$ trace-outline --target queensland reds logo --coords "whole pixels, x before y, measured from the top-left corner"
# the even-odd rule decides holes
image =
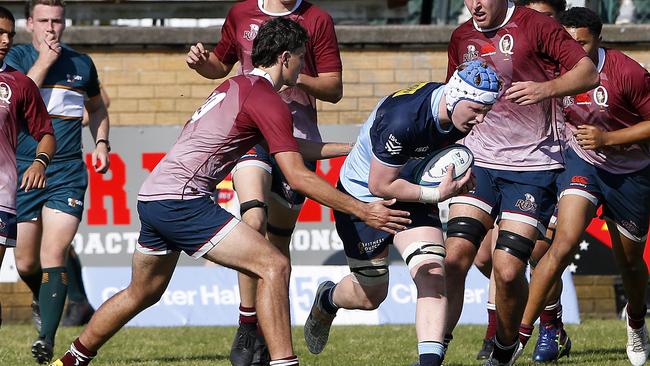
[[[478,57],[478,53],[475,45],[468,45],[467,48],[467,53],[464,54],[463,57],[464,62],[470,61],[475,59]]]
[[[562,101],[563,107],[565,108],[569,107],[575,103],[575,98],[571,96],[565,96]]]
[[[12,91],[8,84],[4,82],[0,82],[0,101],[1,101],[7,104],[10,104],[10,99],[12,95]]]
[[[257,24],[251,24],[249,25],[250,29],[246,31],[245,30],[243,36],[246,40],[253,41],[257,35],[257,34],[259,30],[259,25]]]
[[[608,106],[607,102],[608,100],[608,93],[604,86],[599,86],[594,90],[593,94],[593,98],[596,104],[603,108],[609,107]]]
[[[518,199],[515,205],[520,209],[525,212],[532,212],[536,211],[537,207],[537,205],[535,202],[535,198],[529,193],[525,193],[524,195],[525,199]]]
[[[504,34],[506,35],[502,36],[499,42],[499,49],[503,54],[508,55],[512,55],[513,53],[512,51],[514,47],[514,40],[511,34]]]

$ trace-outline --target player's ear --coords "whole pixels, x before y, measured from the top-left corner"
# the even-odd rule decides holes
[[[288,67],[290,56],[291,58],[290,52],[286,51],[284,51],[280,56],[280,62],[281,62],[283,66]]]

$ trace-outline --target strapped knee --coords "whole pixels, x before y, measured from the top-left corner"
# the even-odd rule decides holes
[[[347,257],[349,267],[357,282],[362,285],[369,286],[373,286],[382,284],[388,282],[389,278],[388,276],[389,272],[388,267],[388,257],[376,259],[360,260]]]
[[[405,249],[402,255],[410,271],[411,270],[424,261],[435,261],[441,263],[446,255],[446,251],[444,245],[428,241],[417,241],[408,245]]]
[[[534,245],[533,240],[512,232],[500,229],[495,249],[503,250],[523,261],[525,264],[530,259]]]
[[[456,217],[449,220],[447,226],[447,237],[456,237],[465,239],[469,241],[478,249],[483,239],[487,232],[487,230],[479,220],[469,217]]]
[[[244,213],[253,208],[259,207],[264,209],[265,216],[266,215],[268,215],[268,205],[264,202],[254,199],[241,203],[240,206],[240,215],[244,216]]]

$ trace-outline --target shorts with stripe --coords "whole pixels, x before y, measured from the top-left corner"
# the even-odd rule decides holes
[[[16,245],[17,229],[16,214],[0,209],[0,245],[8,247],[15,247]]]

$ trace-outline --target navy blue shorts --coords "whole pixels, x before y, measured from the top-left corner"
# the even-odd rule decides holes
[[[16,198],[17,222],[23,222],[36,220],[40,217],[43,206],[69,214],[81,220],[83,211],[85,193],[88,183],[88,176],[85,162],[80,159],[58,162],[54,162],[46,168],[46,187],[42,189],[33,189],[28,192],[18,189]],[[23,174],[32,163],[31,162],[17,161],[18,175],[18,182],[22,181]]]
[[[650,166],[637,172],[626,174],[615,174],[594,166],[579,157],[573,150],[569,148],[567,155],[565,171],[561,176],[561,195],[573,194],[582,196],[589,200],[596,206],[603,204],[603,217],[615,221],[621,233],[630,239],[639,242],[645,242],[649,226],[650,214]]]
[[[16,216],[15,214],[0,210],[0,245],[8,247],[16,247],[17,227]]]
[[[304,202],[306,197],[296,191],[292,190],[287,181],[280,168],[273,157],[260,145],[257,145],[240,158],[232,173],[241,168],[249,166],[256,166],[261,168],[272,174],[271,193],[282,205],[288,208],[299,210]],[[309,161],[305,161],[305,166],[310,170],[316,172],[316,162]]]
[[[191,256],[197,258],[202,256],[219,243],[239,222],[236,218],[206,196],[188,200],[139,201],[137,206],[141,227],[137,250],[145,254],[158,255],[164,255],[174,251],[178,252],[182,251]]]
[[[469,193],[452,198],[451,204],[461,203],[474,206],[488,213],[495,219],[518,221],[536,227],[543,236],[557,201],[557,180],[561,170],[523,172],[498,170],[474,166],[472,171],[476,178],[477,184],[476,188]]]
[[[337,231],[343,243],[346,257],[361,260],[366,260],[375,258],[385,250],[387,246],[393,242],[393,235],[366,225],[362,220],[355,216],[344,213],[338,211],[334,211],[335,222]],[[442,226],[439,217],[437,205],[426,204],[413,202],[398,202],[389,207],[392,209],[408,211],[410,214],[411,224],[407,225],[408,229],[425,226],[441,228]],[[348,194],[339,182],[337,185],[338,190]]]

